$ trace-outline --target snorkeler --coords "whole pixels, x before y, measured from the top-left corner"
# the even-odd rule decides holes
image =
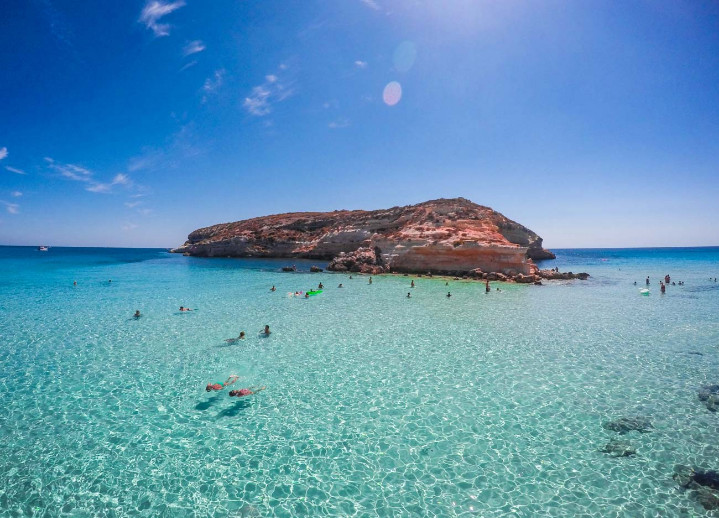
[[[179,311],[182,312],[192,311],[192,309],[183,307],[184,306],[180,306]]]
[[[237,390],[232,390],[228,393],[230,397],[241,397],[255,394],[265,389],[266,385],[261,387],[256,387],[244,388]]]
[[[239,340],[244,340],[245,338],[245,332],[243,331],[241,331],[238,337],[235,338],[225,339],[225,342],[230,343],[234,343],[238,341]]]
[[[206,387],[206,392],[215,391],[219,391],[232,384],[236,382],[240,377],[236,375],[230,375],[227,380],[223,383],[218,382],[214,383],[208,383]]]

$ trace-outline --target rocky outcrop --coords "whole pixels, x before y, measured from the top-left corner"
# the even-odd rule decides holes
[[[568,280],[575,279],[586,280],[591,276],[587,273],[583,272],[579,273],[567,272],[560,272],[557,270],[550,270],[544,269],[542,270],[538,270],[537,275],[543,279],[552,280]]]
[[[482,272],[483,276],[493,273],[514,277],[520,274],[534,277],[539,272],[531,259],[553,258],[554,254],[542,248],[542,239],[530,230],[495,211],[462,198],[433,200],[415,205],[372,211],[336,211],[328,213],[288,213],[217,225],[192,231],[184,245],[172,251],[196,256],[308,258],[329,261],[329,270],[374,273],[395,272],[447,274],[454,275]]]

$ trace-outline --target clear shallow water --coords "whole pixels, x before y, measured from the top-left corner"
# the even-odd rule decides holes
[[[372,285],[362,276],[278,272],[285,261],[194,259],[154,250],[54,249],[0,248],[0,515],[24,516],[712,516],[671,480],[675,463],[719,469],[719,415],[709,412],[696,397],[700,385],[719,382],[719,282],[719,249],[563,250],[544,266],[592,273],[591,280],[533,286],[494,284],[503,290],[486,295],[481,284],[420,278],[412,291],[407,277],[375,277]],[[239,399],[203,390],[208,382],[226,379],[232,373],[242,377],[235,387],[267,385],[265,392]],[[601,425],[622,416],[649,416],[655,430],[618,436]],[[637,449],[636,457],[614,458],[599,451],[612,437],[627,440]],[[308,300],[287,297],[287,292],[311,288],[323,281],[325,292]],[[666,273],[687,283],[660,296],[657,281]],[[246,330],[248,339],[230,347],[222,340],[236,335]],[[650,297],[637,294],[647,274],[653,282]],[[264,323],[273,327],[270,339],[257,336]],[[180,304],[199,310],[179,314]],[[144,317],[130,318],[136,308]]]

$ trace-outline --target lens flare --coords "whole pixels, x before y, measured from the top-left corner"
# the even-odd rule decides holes
[[[397,104],[401,99],[402,95],[402,89],[401,84],[395,81],[392,81],[385,86],[383,93],[383,99],[385,103],[389,106],[393,106]]]

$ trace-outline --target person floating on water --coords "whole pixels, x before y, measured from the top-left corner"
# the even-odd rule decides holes
[[[407,294],[407,298],[411,298],[411,294],[409,291]]]
[[[230,397],[240,397],[252,395],[257,393],[265,389],[267,387],[264,386],[260,387],[256,387],[244,388],[237,390],[232,390],[228,393]]]
[[[192,309],[188,308],[183,307],[185,306],[180,306],[179,311],[183,312],[192,311]]]
[[[241,331],[238,337],[235,338],[225,339],[225,342],[230,343],[234,343],[238,341],[239,340],[244,340],[246,335],[244,331]]]
[[[214,383],[208,383],[206,387],[206,392],[215,391],[219,391],[232,384],[236,382],[240,377],[236,375],[230,375],[227,380],[223,383],[218,382]]]
[[[136,310],[135,314],[132,316],[136,319],[140,318],[141,316],[141,314],[139,310]]]
[[[264,328],[264,330],[259,333],[263,336],[269,336],[271,333],[269,325],[265,325]]]
[[[411,288],[414,288],[415,287],[415,283],[413,279],[411,282]]]
[[[446,296],[448,298],[452,297],[451,296],[451,294],[449,291]]]
[[[272,292],[276,291],[276,287],[273,285],[270,290]]]

